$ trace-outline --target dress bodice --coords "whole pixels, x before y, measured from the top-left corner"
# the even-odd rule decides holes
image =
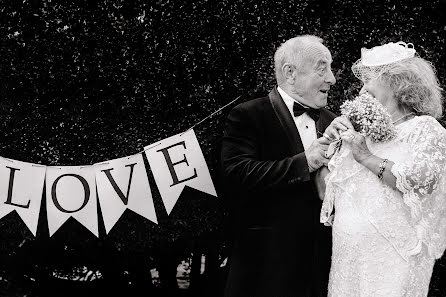
[[[395,163],[391,169],[397,180],[397,189],[390,188],[380,180],[367,168],[355,161],[348,145],[342,145],[341,149],[335,154],[329,164],[330,173],[326,179],[327,189],[321,212],[321,222],[328,223],[333,210],[342,211],[342,199],[350,199],[349,203],[377,229],[380,234],[390,241],[401,256],[405,259],[419,252],[422,244],[426,245],[432,257],[439,258],[442,254],[446,246],[446,176],[445,172],[446,158],[446,131],[434,118],[427,116],[418,116],[397,126],[397,136],[390,141],[379,143],[374,143],[367,139],[367,143],[370,150],[376,156],[388,159]]]
[[[424,297],[428,294],[429,284],[435,259],[441,257],[446,247],[446,131],[434,118],[427,116],[418,116],[397,126],[397,136],[388,142],[378,143],[367,142],[370,151],[376,156],[388,159],[394,163],[390,170],[396,178],[396,188],[389,187],[367,168],[355,161],[348,145],[343,145],[329,163],[330,174],[326,178],[326,190],[321,212],[321,223],[332,224],[333,248],[328,297],[358,296],[365,297],[400,297],[405,296]]]

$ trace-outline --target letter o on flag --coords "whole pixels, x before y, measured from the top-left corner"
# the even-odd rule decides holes
[[[54,205],[62,212],[69,213],[73,213],[79,211],[83,208],[85,207],[89,200],[90,196],[90,189],[87,181],[82,176],[75,174],[66,174],[59,176],[53,183],[51,190],[51,194]],[[57,184],[62,177],[66,177],[67,176],[71,176],[76,178],[82,183],[84,190],[84,199],[83,203],[78,209],[74,210],[67,210],[63,208],[62,207],[58,201],[56,192]]]

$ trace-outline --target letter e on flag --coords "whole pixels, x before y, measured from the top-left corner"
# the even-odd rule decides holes
[[[217,196],[207,165],[194,131],[192,129],[186,132],[164,139],[154,144],[145,147],[145,152],[167,212],[169,215],[186,185],[190,187],[214,196]]]

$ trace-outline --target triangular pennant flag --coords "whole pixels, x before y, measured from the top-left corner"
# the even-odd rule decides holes
[[[150,187],[143,159],[141,153],[133,156],[107,161],[103,163],[95,164],[96,181],[101,209],[103,216],[107,235],[127,208],[135,212],[153,222],[157,224],[157,220]]]
[[[71,216],[93,233],[94,235],[99,236],[98,231],[98,224],[95,177],[94,166],[74,166],[54,167],[48,166],[46,174],[46,195],[49,232],[51,237]]]
[[[36,235],[43,190],[46,166],[28,163],[7,159],[0,157],[0,218],[15,210],[34,236]]]
[[[169,215],[180,195],[186,185],[193,188],[217,197],[209,171],[194,131],[192,129],[186,132],[164,139],[157,143],[145,147],[145,152],[166,209]]]

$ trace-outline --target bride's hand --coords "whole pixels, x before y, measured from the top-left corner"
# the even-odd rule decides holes
[[[331,122],[331,123],[326,129],[323,135],[326,138],[331,141],[337,140],[341,137],[339,133],[344,132],[350,129],[354,130],[353,126],[349,120],[346,117],[340,116],[336,118]]]
[[[352,129],[348,129],[348,130],[341,132],[340,134],[342,141],[350,145],[354,159],[359,163],[361,163],[372,155],[366,143],[365,137],[360,134]]]

